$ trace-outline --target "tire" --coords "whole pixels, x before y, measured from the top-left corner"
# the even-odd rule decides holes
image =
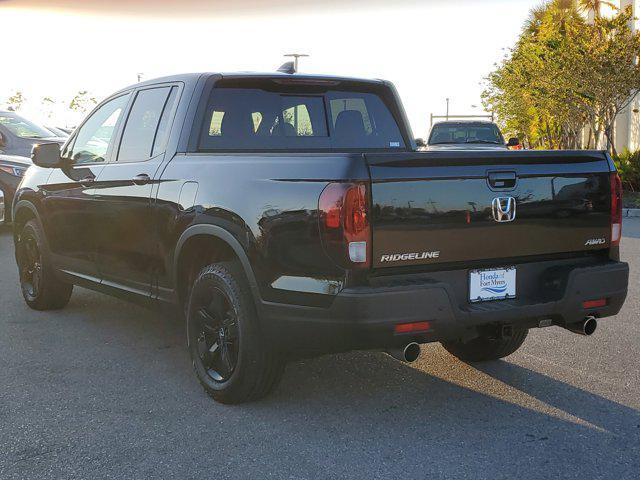
[[[237,404],[257,400],[267,395],[278,384],[284,369],[284,361],[281,355],[270,347],[263,336],[250,289],[241,267],[236,262],[224,262],[210,265],[201,270],[192,286],[187,309],[187,335],[189,351],[196,376],[208,395],[218,402],[225,404]]]
[[[73,290],[73,285],[62,281],[58,278],[45,248],[44,235],[37,221],[31,219],[24,226],[18,238],[16,255],[18,266],[21,290],[24,300],[30,308],[41,311],[63,309],[68,303]]]
[[[509,356],[518,350],[524,342],[528,333],[528,329],[514,329],[513,333],[510,337],[497,339],[483,335],[465,343],[458,341],[442,343],[443,347],[450,353],[465,362],[478,362],[496,360]]]

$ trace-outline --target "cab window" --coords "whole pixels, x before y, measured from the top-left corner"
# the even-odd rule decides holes
[[[164,152],[169,130],[169,112],[172,111],[173,102],[177,88],[168,86],[166,87],[146,89],[138,92],[130,111],[123,132],[117,159],[118,162],[127,162],[144,161]]]
[[[130,94],[126,94],[115,98],[100,106],[78,130],[74,140],[73,145],[68,151],[64,152],[64,156],[71,159],[75,164],[94,163],[104,162],[106,158],[110,145],[112,144],[117,125],[128,102]]]

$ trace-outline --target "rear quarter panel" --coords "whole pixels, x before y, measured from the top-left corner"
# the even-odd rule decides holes
[[[293,302],[303,304],[322,304],[330,300],[344,280],[345,272],[334,264],[324,252],[318,230],[318,198],[328,182],[348,179],[368,180],[368,173],[362,155],[334,154],[221,154],[178,154],[168,165],[159,181],[157,197],[157,224],[161,230],[159,237],[159,257],[165,260],[160,267],[159,286],[161,290],[171,288],[175,245],[183,232],[192,225],[211,224],[220,226],[232,234],[243,247],[249,258],[263,299],[269,301]],[[197,192],[193,201],[193,188],[183,188],[186,182],[197,182]]]

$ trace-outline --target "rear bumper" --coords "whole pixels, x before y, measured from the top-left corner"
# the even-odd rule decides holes
[[[463,285],[469,271],[442,272],[432,275],[396,277],[377,286],[345,289],[337,295],[330,308],[322,308],[262,303],[261,314],[272,340],[285,349],[326,352],[356,349],[388,348],[403,345],[412,341],[423,343],[476,336],[480,327],[507,325],[530,328],[538,326],[541,320],[552,320],[556,326],[579,322],[589,315],[602,318],[618,314],[627,296],[628,267],[626,263],[612,261],[588,266],[554,262],[518,265],[518,292],[522,292],[517,299],[473,304],[467,302],[468,291]],[[417,334],[394,334],[395,324],[428,321],[431,327],[428,332]],[[607,298],[606,307],[587,310],[583,309],[583,301]]]

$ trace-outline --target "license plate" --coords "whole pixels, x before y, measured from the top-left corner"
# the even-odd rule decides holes
[[[516,298],[516,267],[508,267],[500,269],[478,270],[470,271],[470,302],[478,302],[496,300],[511,299]]]

